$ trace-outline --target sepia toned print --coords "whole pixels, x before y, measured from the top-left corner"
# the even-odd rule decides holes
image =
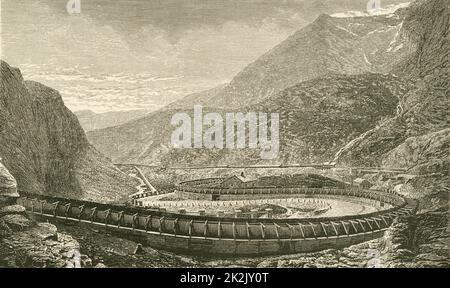
[[[17,268],[132,268],[210,267],[295,268],[401,268],[450,267],[448,219],[450,178],[449,73],[449,35],[450,17],[448,0],[283,0],[210,0],[126,1],[82,0],[50,1],[6,0],[1,3],[0,172],[0,267]],[[263,283],[272,276],[268,273],[229,274],[230,282]],[[188,273],[178,279],[180,283],[218,283],[217,275]]]

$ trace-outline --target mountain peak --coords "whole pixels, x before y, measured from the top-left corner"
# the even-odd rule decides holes
[[[4,81],[9,81],[12,79],[13,79],[20,82],[23,81],[23,77],[19,69],[15,67],[10,66],[8,63],[3,60],[0,59],[1,70],[1,74],[2,84],[3,86]]]
[[[37,98],[48,100],[60,101],[62,104],[62,97],[58,91],[41,83],[34,81],[28,80],[24,81],[24,82],[27,88],[30,92],[31,94]]]

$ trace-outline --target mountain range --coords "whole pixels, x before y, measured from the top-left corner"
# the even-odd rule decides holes
[[[323,76],[329,73],[350,74],[359,74],[367,72],[380,73],[388,73],[398,61],[411,52],[412,47],[400,36],[404,17],[404,9],[399,9],[393,14],[368,17],[332,17],[323,13],[313,22],[295,33],[263,55],[238,73],[228,85],[201,93],[196,93],[195,97],[189,96],[177,102],[177,105],[184,104],[184,108],[188,108],[195,104],[202,104],[209,107],[215,107],[228,109],[237,108],[257,103],[273,96],[285,89],[301,82]]]
[[[200,93],[193,94],[145,117],[114,127],[87,132],[88,138],[94,146],[117,162],[132,162],[169,165],[261,163],[258,151],[247,149],[234,150],[172,149],[170,143],[170,136],[175,127],[170,124],[171,116],[178,112],[192,113],[193,105],[203,105],[207,110],[221,113],[255,111],[280,112],[280,157],[274,163],[307,163],[335,162],[339,165],[352,165],[373,166],[390,165],[386,158],[389,152],[398,147],[408,138],[447,128],[448,106],[444,105],[448,99],[448,3],[444,0],[428,0],[415,2],[390,14],[361,17],[333,17],[322,14],[312,23],[297,32],[249,65],[228,84]]]
[[[74,113],[77,117],[82,127],[86,132],[94,130],[117,126],[125,123],[142,117],[150,112],[147,110],[137,110],[117,111],[113,111],[101,113],[97,113],[90,110],[81,110],[77,111],[74,111]]]

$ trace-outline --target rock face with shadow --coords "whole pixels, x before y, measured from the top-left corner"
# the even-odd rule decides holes
[[[57,91],[37,82],[24,80],[19,70],[1,60],[0,113],[0,155],[4,164],[16,178],[19,190],[31,193],[58,196],[102,202],[115,202],[127,199],[127,195],[135,192],[136,181],[124,174],[93,148],[89,143],[75,115],[66,108],[60,95]]]
[[[387,267],[393,268],[398,267],[412,268],[421,267],[450,267],[450,254],[448,250],[450,242],[450,233],[448,225],[449,212],[448,207],[406,217],[402,217],[397,219],[386,233],[382,242],[383,254],[382,260],[387,263]]]
[[[0,267],[62,267],[82,265],[81,256],[79,260],[73,256],[79,254],[79,244],[69,235],[58,233],[56,226],[48,223],[39,223],[31,219],[25,214],[25,207],[15,204],[16,200],[19,196],[16,189],[16,182],[7,169],[0,162]]]

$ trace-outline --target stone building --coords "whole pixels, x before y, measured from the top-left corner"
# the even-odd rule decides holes
[[[356,178],[353,182],[354,186],[356,186],[358,187],[367,189],[371,187],[372,185],[372,183],[365,179],[361,178]]]
[[[227,188],[247,188],[252,187],[255,182],[256,181],[245,176],[243,172],[239,175],[235,175],[225,178],[220,185],[220,187]]]

